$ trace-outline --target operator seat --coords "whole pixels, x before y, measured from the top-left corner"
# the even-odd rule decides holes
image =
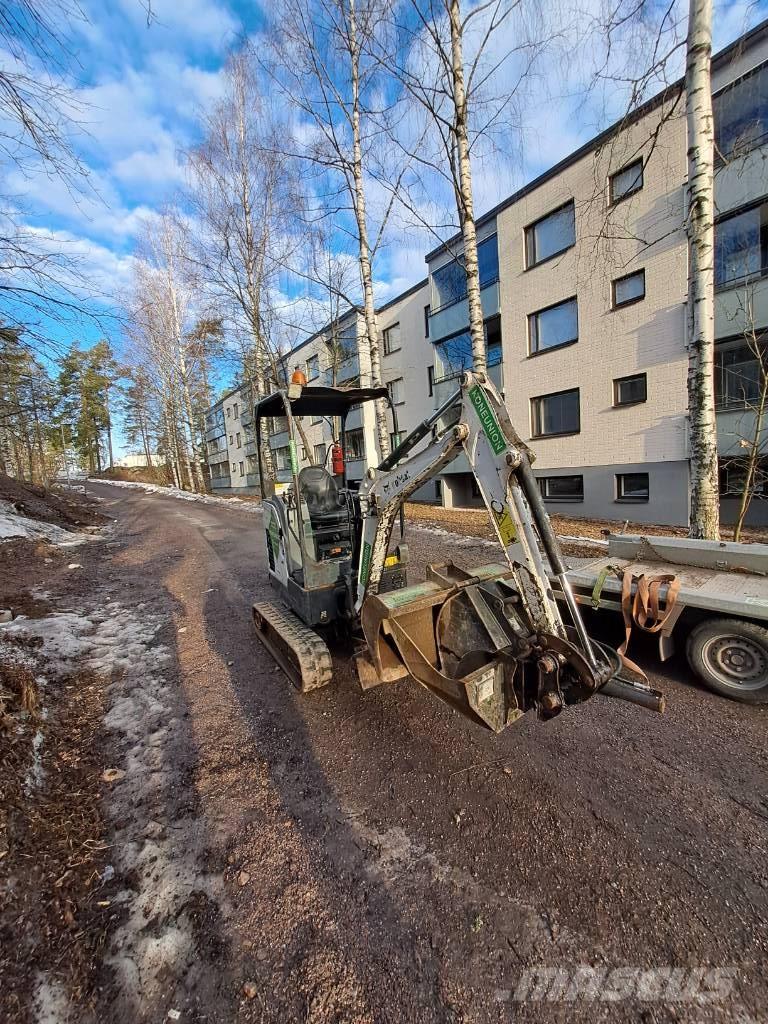
[[[348,518],[345,504],[339,497],[338,487],[333,477],[325,468],[318,466],[310,466],[302,469],[299,475],[299,487],[301,497],[306,503],[313,528],[328,529],[346,524]]]

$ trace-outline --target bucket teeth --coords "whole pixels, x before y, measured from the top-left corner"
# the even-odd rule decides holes
[[[303,693],[327,685],[331,682],[333,671],[331,656],[326,644],[316,632],[302,622],[293,612],[268,602],[261,602],[253,605],[253,619],[260,639],[286,674],[296,689]]]

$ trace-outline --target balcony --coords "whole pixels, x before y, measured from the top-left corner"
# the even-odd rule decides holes
[[[462,370],[444,377],[435,379],[433,386],[434,407],[437,408],[444,402],[458,389]],[[499,391],[503,391],[503,361],[498,357],[494,362],[490,363],[487,368],[489,379]],[[492,358],[492,353],[501,351],[499,346],[495,346],[489,350],[489,359]]]
[[[224,421],[217,423],[213,426],[207,428],[205,432],[205,440],[209,442],[225,435],[226,431]]]
[[[438,309],[430,315],[429,320],[430,339],[434,342],[467,329],[469,322],[468,302],[465,298],[456,302]],[[481,289],[480,296],[484,319],[497,315],[500,311],[499,281],[496,280],[487,284]]]
[[[272,450],[288,446],[289,442],[289,434],[287,430],[283,430],[269,436],[269,444]]]
[[[360,369],[359,356],[356,354],[351,357],[341,362],[337,368],[336,373],[336,379],[337,385],[342,385],[351,380],[360,376]]]
[[[228,463],[229,459],[228,451],[225,447],[225,449],[215,452],[207,454],[207,462],[209,466],[219,465],[224,463]]]

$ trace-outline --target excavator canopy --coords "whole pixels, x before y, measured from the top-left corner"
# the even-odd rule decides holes
[[[351,409],[364,403],[381,399],[389,402],[389,393],[387,387],[347,387],[303,386],[297,398],[291,399],[289,388],[287,394],[292,414],[297,417],[302,416],[346,416]],[[279,391],[260,400],[255,407],[255,418],[278,417],[285,415],[284,393]]]

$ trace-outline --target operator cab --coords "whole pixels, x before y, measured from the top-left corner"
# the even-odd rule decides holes
[[[365,403],[383,400],[389,405],[397,431],[396,413],[386,388],[310,387],[296,378],[288,386],[259,401],[255,407],[256,437],[270,583],[308,625],[324,624],[349,616],[354,603],[362,519],[356,481],[348,481],[346,460],[347,416]],[[264,420],[272,420],[271,437],[277,433],[276,420],[286,439],[279,449],[269,449],[273,460],[272,473],[265,470]],[[388,565],[388,588],[405,585],[404,558]],[[316,436],[318,420],[332,427],[333,446],[311,445]],[[297,452],[303,448],[305,457],[312,451],[324,451],[324,461],[300,466]],[[280,463],[273,464],[281,449]]]

